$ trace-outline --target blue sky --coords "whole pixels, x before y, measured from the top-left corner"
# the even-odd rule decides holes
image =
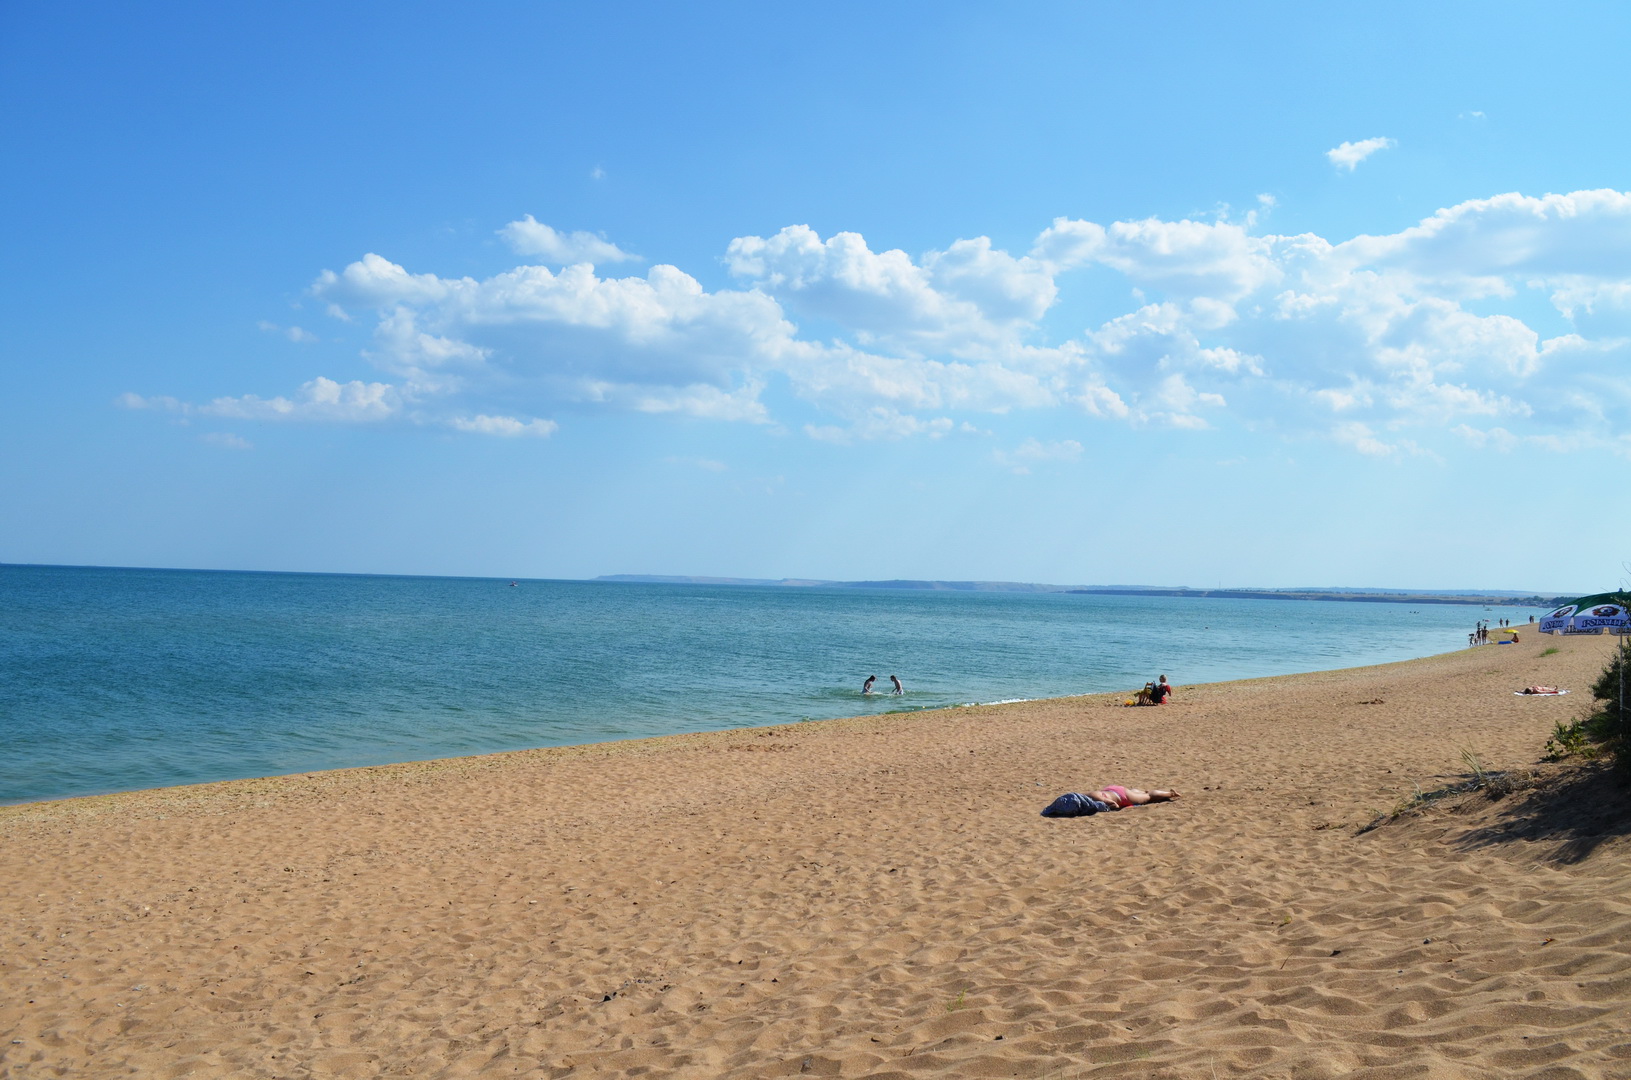
[[[1114,5],[1059,4],[343,5],[8,5],[0,6],[0,462],[0,561],[560,577],[632,572],[841,579],[903,577],[1110,583],[1597,589],[1623,578],[1631,520],[1631,291],[1630,16],[1618,4]]]

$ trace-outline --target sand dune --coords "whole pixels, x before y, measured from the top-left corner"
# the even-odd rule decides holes
[[[0,809],[0,1076],[309,1077],[1075,1077],[1631,1077],[1631,844],[1612,808],[1535,812],[1533,794],[1454,796],[1361,833],[1380,814],[1465,778],[1464,747],[1493,770],[1529,771],[1555,721],[1580,714],[1610,639],[1526,640],[1377,668],[1182,688],[1172,706],[1131,710],[1104,696],[871,718],[154,791]],[[1037,813],[1054,795],[1106,782],[1177,787],[1181,801],[1086,819],[1044,820]],[[1550,700],[1511,696],[1532,681],[1569,685],[1578,693]]]

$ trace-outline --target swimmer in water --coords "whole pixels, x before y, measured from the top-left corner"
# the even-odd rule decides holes
[[[862,695],[871,695],[873,685],[877,679],[877,675],[870,675],[863,684]]]
[[[892,695],[903,695],[904,691],[903,685],[896,675],[890,675],[890,679],[893,685]]]

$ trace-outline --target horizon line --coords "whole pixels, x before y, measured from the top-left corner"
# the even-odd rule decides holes
[[[1062,584],[993,578],[887,578],[831,579],[790,576],[775,578],[752,578],[718,575],[646,574],[605,574],[583,578],[484,573],[478,574],[334,570],[282,570],[278,569],[13,562],[0,560],[0,568],[75,570],[119,570],[186,573],[263,574],[465,580],[497,580],[621,584],[699,584],[784,587],[852,587],[869,585],[886,586],[897,584],[1009,586],[1042,591],[1133,589],[1175,592],[1208,592],[1231,591],[1272,592],[1380,593],[1408,596],[1466,596],[1553,597],[1571,595],[1572,590],[1542,590],[1457,588],[1441,589],[1345,585],[1300,585],[1296,586],[1236,585],[1201,586],[1118,583],[1096,584]]]

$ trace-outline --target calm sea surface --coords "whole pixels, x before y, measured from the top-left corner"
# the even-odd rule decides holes
[[[0,566],[0,803],[513,749],[1132,688],[1164,672],[1179,684],[1377,663],[1459,649],[1476,618],[1526,620],[1535,610],[1437,605],[637,584],[427,578]],[[901,675],[905,697],[859,695],[868,674]]]

